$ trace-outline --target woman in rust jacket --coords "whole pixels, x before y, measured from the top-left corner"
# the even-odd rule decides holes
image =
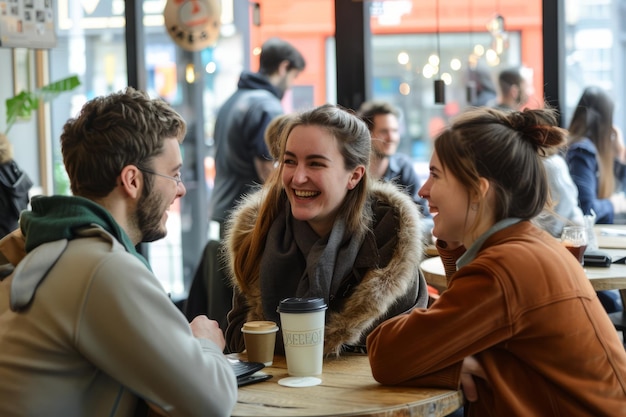
[[[541,160],[547,149],[562,144],[566,138],[550,110],[530,110],[505,114],[493,109],[477,109],[462,116],[436,139],[430,167],[431,174],[419,193],[427,199],[434,218],[434,234],[448,274],[448,288],[428,310],[419,309],[383,322],[367,338],[367,348],[374,377],[383,384],[463,389],[466,399],[465,416],[626,416],[626,351],[578,261],[553,237],[531,224],[530,220],[542,210],[548,198],[548,188]]]

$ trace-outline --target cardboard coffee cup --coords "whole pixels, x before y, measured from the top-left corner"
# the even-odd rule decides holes
[[[281,301],[278,308],[280,316],[286,358],[289,375],[298,376],[313,376],[322,374],[325,317],[326,305],[323,298],[288,298]]]
[[[273,361],[276,337],[276,332],[278,331],[278,327],[275,322],[269,321],[252,321],[244,323],[242,330],[247,353],[248,361],[253,362],[261,362],[267,366],[271,366]]]

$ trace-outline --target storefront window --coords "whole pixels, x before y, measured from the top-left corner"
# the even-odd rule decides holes
[[[509,33],[507,49],[490,61],[486,53],[489,49],[491,38],[488,33],[455,33],[436,35],[430,34],[372,35],[373,78],[372,98],[389,101],[401,110],[402,116],[402,141],[399,150],[411,156],[417,161],[427,161],[430,157],[432,140],[441,128],[447,124],[449,120],[471,104],[468,96],[470,79],[469,68],[479,67],[490,79],[489,89],[494,92],[491,99],[486,101],[485,105],[494,105],[497,101],[496,79],[499,71],[509,66],[520,65],[519,33]],[[445,103],[435,103],[434,82],[441,76],[445,83]],[[440,58],[437,52],[438,41],[440,46]],[[484,90],[488,86],[478,86]]]
[[[626,10],[626,3],[622,0],[564,0],[565,8],[565,38],[563,43],[565,62],[563,75],[565,80],[563,111],[563,122],[567,126],[576,105],[585,88],[591,86],[597,86],[611,93],[615,104],[614,123],[623,129],[626,116],[626,109],[624,105],[624,99],[626,91],[623,74],[623,66],[626,50],[621,40],[626,32],[623,23],[623,17]]]
[[[432,141],[439,131],[455,116],[471,105],[494,105],[497,101],[497,78],[500,71],[506,68],[516,66],[522,67],[532,83],[535,93],[529,99],[527,107],[543,107],[541,31],[541,0],[508,2],[498,5],[488,1],[468,1],[426,2],[415,0],[375,1],[370,3],[370,14],[372,69],[372,98],[389,101],[401,110],[402,141],[398,151],[412,156],[421,178],[425,179],[428,171],[427,165],[432,149]],[[434,82],[438,79],[445,81],[445,103],[436,103]],[[478,100],[476,94],[486,87],[481,86],[480,82],[488,83],[493,91],[490,99]],[[477,78],[477,71],[482,75]]]

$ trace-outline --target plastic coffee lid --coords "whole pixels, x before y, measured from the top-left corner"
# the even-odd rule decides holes
[[[322,380],[320,378],[312,377],[287,377],[279,380],[278,384],[283,386],[296,388],[303,387],[308,387],[315,386],[321,384]]]
[[[306,313],[324,310],[326,310],[327,306],[323,298],[301,298],[296,297],[292,298],[286,298],[281,301],[277,310],[278,312],[289,313]]]
[[[277,331],[278,327],[275,322],[271,321],[251,321],[243,324],[241,331],[251,333],[264,333],[268,332]]]

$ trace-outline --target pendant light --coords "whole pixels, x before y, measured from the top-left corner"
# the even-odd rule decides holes
[[[442,61],[441,56],[440,47],[439,8],[439,0],[436,0],[436,26],[437,48],[437,53],[439,60],[439,67],[437,73],[437,78],[434,82],[434,100],[436,104],[445,104],[445,82],[441,78],[441,67]]]
[[[507,47],[508,41],[508,35],[505,28],[505,20],[500,11],[500,4],[499,0],[496,0],[496,8],[495,13],[491,20],[489,20],[486,26],[488,31],[492,36],[492,42],[491,49],[495,52],[497,56],[501,55]]]

